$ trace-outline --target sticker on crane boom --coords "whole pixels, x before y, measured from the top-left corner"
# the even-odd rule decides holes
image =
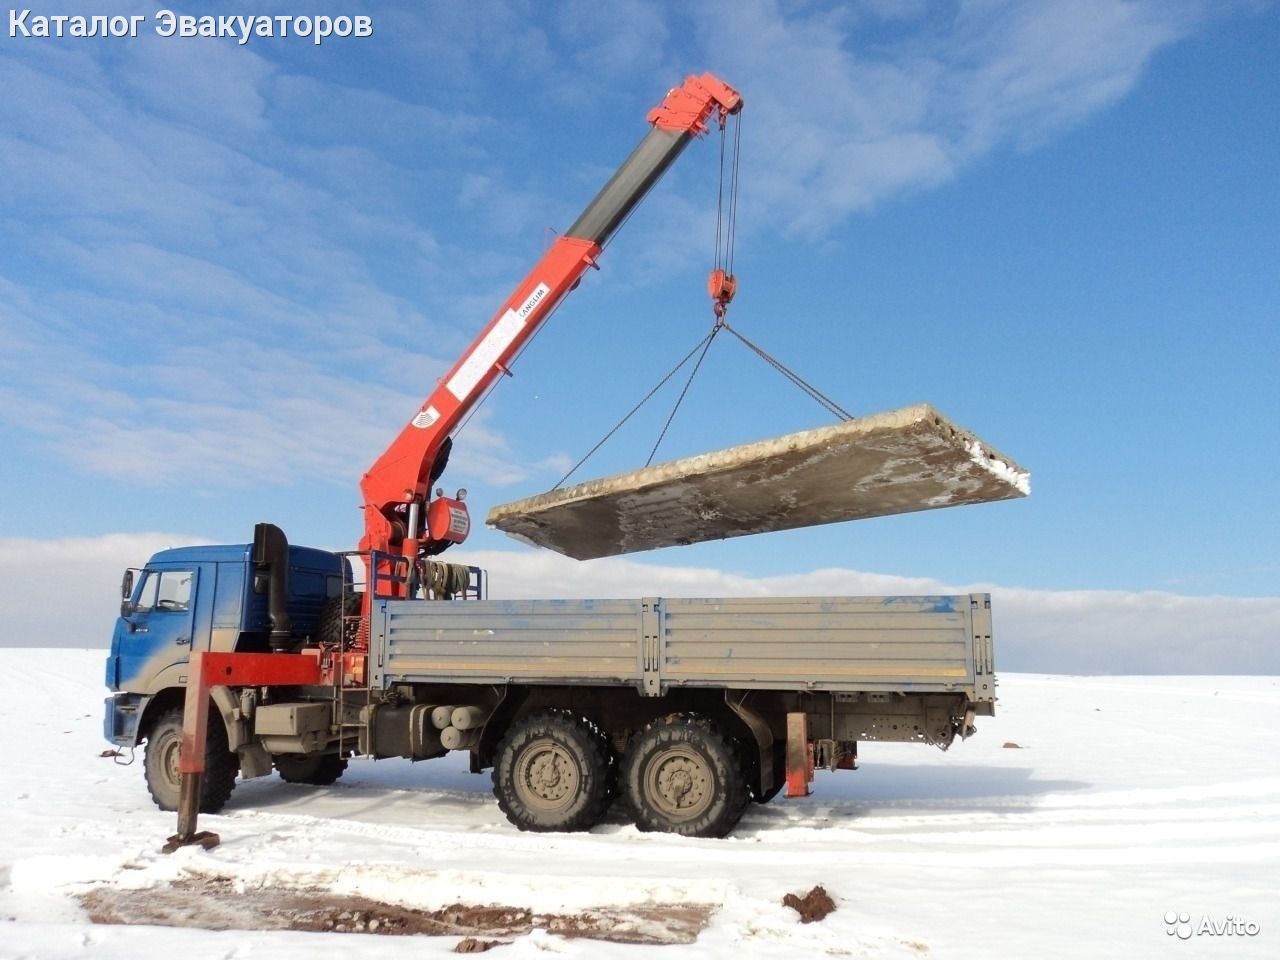
[[[550,294],[550,287],[540,282],[519,307],[508,309],[484,337],[446,384],[448,390],[460,401],[464,401],[488,372],[492,370],[499,358],[520,333],[533,310]]]
[[[411,421],[412,426],[422,429],[430,427],[440,419],[440,413],[434,406],[428,405],[419,412]]]

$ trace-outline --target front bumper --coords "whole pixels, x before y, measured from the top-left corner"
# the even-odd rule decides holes
[[[140,694],[124,693],[117,693],[104,700],[104,739],[120,746],[133,747],[137,745],[139,722],[149,697]]]

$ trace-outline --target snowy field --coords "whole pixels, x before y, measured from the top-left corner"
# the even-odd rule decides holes
[[[1095,678],[1013,675],[1001,678],[999,717],[979,720],[979,735],[945,753],[921,745],[863,744],[860,771],[819,774],[812,797],[752,808],[729,840],[695,840],[641,834],[617,817],[587,835],[518,834],[499,814],[484,777],[468,775],[461,755],[423,763],[354,761],[345,778],[329,789],[288,785],[274,777],[239,784],[224,814],[200,819],[224,841],[216,849],[158,853],[175,820],[151,806],[139,763],[124,767],[101,755],[102,651],[4,649],[0,651],[0,718],[13,745],[0,772],[0,958],[287,958],[313,947],[352,957],[452,956],[460,937],[227,931],[92,924],[76,897],[96,887],[141,888],[212,877],[249,897],[300,885],[431,910],[452,904],[496,904],[560,913],[661,902],[708,904],[713,912],[695,944],[654,947],[562,938],[538,929],[486,954],[493,957],[854,957],[863,958],[1280,957],[1280,753],[1275,746],[1280,679],[1248,677]],[[839,908],[822,922],[802,925],[781,898],[824,884]],[[1188,916],[1181,930],[1164,919],[1170,911]]]

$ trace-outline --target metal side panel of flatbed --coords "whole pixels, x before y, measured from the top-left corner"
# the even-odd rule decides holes
[[[954,596],[580,600],[382,601],[374,611],[373,683],[554,683],[634,685],[647,695],[659,695],[672,685],[749,689],[914,692],[965,692],[973,702],[994,699],[989,595]]]

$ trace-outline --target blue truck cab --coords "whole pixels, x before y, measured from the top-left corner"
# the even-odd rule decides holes
[[[189,651],[266,652],[273,638],[269,602],[272,587],[267,565],[255,561],[255,544],[181,547],[158,552],[140,569],[127,570],[122,583],[121,614],[116,620],[104,681],[113,694],[105,702],[104,733],[107,740],[130,748],[146,737],[150,719],[183,702]],[[351,586],[349,567],[342,556],[321,550],[282,544],[281,551],[287,551],[287,582],[281,584],[292,637],[300,643],[312,635],[326,605],[337,601]]]

